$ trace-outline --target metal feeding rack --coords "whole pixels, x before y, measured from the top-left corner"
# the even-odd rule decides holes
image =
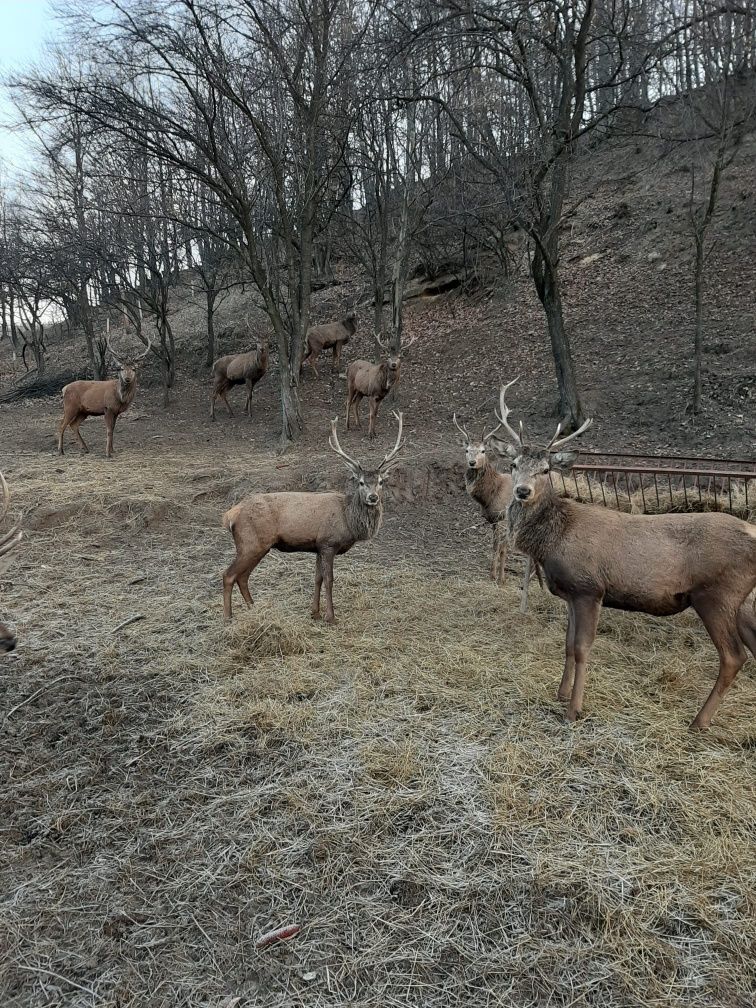
[[[658,456],[619,452],[585,451],[567,476],[551,472],[550,477],[554,488],[575,499],[627,512],[653,514],[658,513],[716,511],[725,512],[750,520],[756,509],[756,460],[730,459],[689,456]],[[523,585],[521,611],[526,612],[531,562],[527,561]]]

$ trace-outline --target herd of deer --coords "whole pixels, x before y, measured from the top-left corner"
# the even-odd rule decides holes
[[[565,601],[568,611],[564,669],[557,693],[571,722],[582,712],[588,661],[602,606],[660,616],[695,609],[719,654],[719,673],[713,688],[690,727],[706,728],[750,651],[756,658],[756,602],[748,598],[756,587],[756,526],[724,513],[640,515],[619,512],[559,495],[552,486],[551,472],[568,473],[578,454],[564,448],[591,425],[591,420],[563,438],[560,425],[545,448],[534,447],[510,425],[506,394],[517,379],[501,387],[496,426],[474,442],[454,414],[453,421],[463,440],[466,488],[494,529],[493,578],[503,580],[508,543],[529,559],[552,593]],[[311,616],[321,616],[321,588],[325,587],[325,621],[333,624],[333,558],[376,536],[382,524],[384,487],[403,446],[403,414],[393,413],[399,427],[395,443],[376,469],[368,469],[341,449],[334,418],[328,446],[344,461],[350,475],[346,492],[283,492],[254,494],[224,513],[223,524],[235,541],[236,557],[223,575],[223,616],[231,620],[233,588],[236,584],[247,606],[253,605],[248,583],[251,572],[270,550],[316,554],[316,574]],[[101,382],[76,381],[63,389],[64,415],[59,428],[59,452],[67,425],[87,450],[78,428],[85,416],[104,415],[107,431],[107,456],[111,456],[114,420],[134,401],[138,360],[125,364],[117,360],[117,378]],[[374,437],[377,406],[398,379],[401,354],[390,354],[381,365],[358,360],[347,367],[347,430],[363,396],[371,399],[369,434]],[[220,358],[215,364],[211,410],[233,385],[247,383],[246,412],[253,387],[266,371],[268,357],[267,344],[247,353]],[[333,349],[334,367],[339,368],[341,351],[355,331],[353,314],[341,322],[311,328],[306,358],[317,375],[316,360],[323,349]],[[0,538],[0,573],[22,537],[18,523]],[[0,652],[15,648],[15,635],[0,623]],[[9,492],[1,473],[3,499],[0,525],[9,512]],[[497,472],[490,455],[509,460],[510,474]]]

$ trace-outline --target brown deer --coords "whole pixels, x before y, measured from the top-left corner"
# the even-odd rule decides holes
[[[319,376],[316,364],[316,360],[324,349],[332,349],[333,353],[332,364],[332,369],[337,372],[340,366],[342,348],[347,344],[356,331],[356,313],[354,309],[341,321],[314,325],[308,328],[306,336],[307,353],[302,362],[302,367],[309,362],[315,375]]]
[[[269,359],[269,346],[267,340],[252,351],[224,356],[216,360],[213,366],[213,387],[210,416],[211,420],[215,420],[215,402],[220,397],[227,407],[230,417],[234,415],[227,398],[227,392],[236,385],[247,384],[247,395],[243,411],[245,415],[251,416],[251,400],[253,389],[267,371]]]
[[[108,350],[116,366],[117,378],[106,380],[78,380],[68,384],[62,389],[64,413],[58,428],[58,454],[63,455],[63,438],[66,428],[70,426],[84,453],[89,451],[79,429],[82,422],[90,416],[103,416],[106,428],[106,457],[111,458],[113,454],[113,435],[116,419],[129,408],[135,397],[137,386],[137,368],[150,352],[152,344],[150,339],[144,352],[129,362],[122,362],[117,358],[108,338],[106,338]]]
[[[376,336],[377,341],[387,356],[379,365],[360,359],[351,363],[347,369],[346,428],[348,432],[351,428],[352,417],[357,427],[361,428],[359,409],[362,398],[367,397],[370,401],[369,423],[368,432],[370,438],[374,438],[378,406],[397,383],[400,376],[402,354],[415,342],[417,337],[413,337],[408,343],[401,345],[398,350],[389,347]]]
[[[332,594],[334,557],[350,550],[356,542],[370,540],[376,536],[382,524],[384,481],[396,463],[395,459],[402,447],[403,415],[397,413],[398,431],[395,445],[384,457],[377,469],[368,471],[343,451],[338,440],[335,418],[331,423],[330,448],[345,461],[350,473],[350,484],[346,492],[287,492],[255,494],[230,509],[223,517],[223,525],[232,533],[237,551],[236,558],[224,573],[224,617],[230,621],[232,613],[232,589],[236,583],[247,606],[253,605],[248,583],[251,572],[271,549],[287,552],[316,553],[316,579],[311,611],[313,619],[319,618],[321,587],[325,586],[325,623],[335,623]]]
[[[493,528],[494,541],[491,577],[500,587],[504,583],[508,544],[506,525],[506,511],[512,496],[512,479],[510,475],[498,472],[488,458],[487,449],[488,442],[494,432],[484,433],[480,442],[474,442],[458,421],[455,413],[452,421],[462,436],[462,446],[465,452],[466,462],[464,476],[467,493],[479,505],[484,518]],[[532,570],[528,569],[527,574],[528,580],[535,574],[543,588],[539,566],[535,563]]]
[[[20,528],[20,517],[13,526],[6,532],[0,532],[0,576],[8,569],[11,561],[11,555],[17,548],[23,537]],[[0,654],[8,653],[14,650],[17,642],[16,637],[12,630],[0,621]],[[10,493],[4,476],[0,471],[0,483],[3,495],[3,505],[0,514],[0,527],[8,514],[10,503]]]
[[[558,496],[551,484],[550,472],[570,472],[578,453],[560,450],[592,424],[590,419],[569,436],[560,439],[561,423],[551,441],[542,449],[529,446],[509,425],[505,395],[512,382],[500,389],[499,429],[503,428],[510,443],[498,450],[512,460],[513,497],[506,514],[511,542],[541,565],[550,591],[567,602],[566,662],[557,697],[568,704],[566,717],[573,722],[582,711],[588,657],[595,637],[602,606],[660,616],[672,615],[692,607],[700,617],[719,654],[719,673],[713,689],[690,726],[706,729],[747,656],[745,645],[756,657],[756,613],[743,602],[756,585],[756,526],[724,513],[637,515],[624,513]]]

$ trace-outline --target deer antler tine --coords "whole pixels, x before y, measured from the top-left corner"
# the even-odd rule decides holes
[[[146,358],[152,348],[152,337],[151,334],[148,338],[148,340],[145,351],[134,359],[133,363],[137,363],[142,360]]]
[[[554,437],[550,443],[547,450],[553,451],[563,446],[580,435],[591,426],[593,422],[593,418],[588,418],[583,423],[576,431],[562,439],[556,440],[561,429],[561,424],[560,424]]]
[[[469,444],[470,439],[468,434],[466,430],[461,426],[457,420],[456,413],[453,413],[453,422],[454,424],[463,436]]]
[[[384,471],[390,467],[399,451],[404,447],[402,440],[403,424],[403,413],[394,411],[392,414],[398,423],[398,431],[395,445],[384,457],[379,467],[379,471]]]
[[[501,386],[499,398],[499,412],[495,412],[496,417],[499,422],[497,426],[486,438],[492,437],[494,433],[503,427],[511,440],[516,447],[521,448],[523,444],[522,437],[515,432],[508,422],[508,418],[510,411],[506,403],[505,398],[507,390],[519,380],[519,375],[510,382]]]
[[[335,453],[344,459],[349,467],[355,471],[360,471],[361,467],[359,463],[348,455],[341,447],[338,439],[337,430],[337,418],[330,420],[331,430],[331,434],[329,437],[329,446]]]

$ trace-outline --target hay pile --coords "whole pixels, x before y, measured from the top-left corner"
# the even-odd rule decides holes
[[[34,536],[13,585],[23,647],[8,676],[4,747],[12,774],[5,795],[6,853],[0,881],[1,996],[2,1004],[172,1008],[179,1006],[439,1006],[746,1006],[754,988],[752,937],[756,920],[753,664],[742,672],[709,734],[690,735],[686,725],[711,685],[716,658],[703,628],[689,617],[662,620],[605,612],[594,652],[584,722],[565,726],[554,696],[562,661],[563,615],[558,602],[532,588],[530,613],[520,617],[515,586],[499,591],[481,577],[441,576],[420,566],[364,560],[360,552],[337,561],[335,629],[311,623],[307,615],[313,568],[310,558],[269,556],[252,577],[256,607],[227,630],[220,626],[219,571],[232,552],[221,529],[168,517],[96,551],[75,522]],[[301,925],[293,939],[259,950],[255,942],[270,927]],[[145,618],[118,630],[133,613]]]

